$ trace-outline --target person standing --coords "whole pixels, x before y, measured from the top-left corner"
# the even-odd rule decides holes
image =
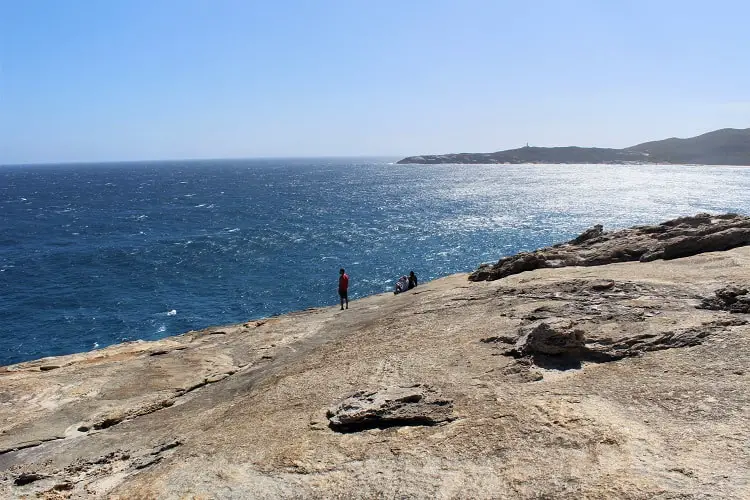
[[[344,268],[341,267],[338,287],[338,291],[340,299],[341,305],[341,310],[344,310],[344,306],[346,303],[346,309],[348,309],[348,291],[349,277],[345,272]]]

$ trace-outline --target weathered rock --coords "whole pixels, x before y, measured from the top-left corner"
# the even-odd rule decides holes
[[[531,362],[528,358],[521,358],[510,364],[501,370],[501,374],[508,380],[518,381],[522,383],[535,382],[543,379],[543,375],[537,370],[533,366]]]
[[[407,425],[434,425],[441,422],[452,420],[452,400],[443,398],[437,390],[425,385],[418,384],[411,386],[388,387],[377,391],[359,391],[349,396],[327,412],[330,428],[340,432],[353,432],[373,428],[380,428]]]
[[[704,298],[697,307],[701,309],[718,310],[722,310],[737,313],[750,313],[750,294],[748,288],[731,285],[716,291],[714,297]]]
[[[524,252],[500,259],[495,265],[483,265],[468,277],[473,281],[497,280],[511,275],[542,268],[554,268],[572,266],[595,266],[618,262],[633,261],[646,262],[661,259],[666,260],[685,257],[706,252],[721,251],[750,244],[750,217],[736,214],[712,215],[703,213],[695,216],[678,218],[655,226],[639,226],[612,232],[604,232],[601,225],[594,226],[569,242],[540,249],[533,252]]]
[[[732,284],[750,289],[750,246],[680,260],[557,269],[477,284],[458,274],[426,283],[408,300],[394,300],[392,294],[373,295],[353,302],[355,314],[339,315],[338,306],[269,318],[263,326],[223,326],[224,335],[210,335],[215,329],[149,342],[123,344],[85,353],[19,364],[0,371],[0,498],[369,498],[668,499],[749,498],[750,450],[746,445],[750,429],[750,316],[695,308],[696,298]],[[414,381],[427,381],[453,400],[453,415],[462,418],[449,425],[417,425],[343,434],[330,429],[325,409],[360,388],[408,387]],[[582,330],[586,346],[558,354],[503,355],[541,321],[560,331]],[[700,220],[655,228],[654,235],[694,230]],[[40,371],[42,365],[60,365],[60,370]],[[732,291],[721,296],[745,297]],[[580,245],[598,244],[595,237]]]
[[[589,289],[596,291],[602,291],[612,289],[616,283],[612,280],[596,280],[588,284]]]
[[[577,353],[585,346],[584,332],[576,328],[570,321],[561,320],[557,321],[545,321],[522,328],[522,333],[516,343],[514,350],[521,356],[537,354],[555,355]]]
[[[587,344],[583,358],[596,359],[606,361],[611,361],[655,351],[677,348],[696,346],[702,344],[705,339],[714,334],[725,331],[727,327],[745,325],[747,321],[741,320],[732,321],[710,321],[694,327],[667,331],[656,333],[647,333],[617,338],[601,337]],[[592,358],[592,355],[600,356],[597,358]]]
[[[574,239],[570,241],[570,243],[576,245],[593,239],[602,236],[603,232],[603,226],[600,224],[598,224],[590,228],[585,231],[580,235]]]

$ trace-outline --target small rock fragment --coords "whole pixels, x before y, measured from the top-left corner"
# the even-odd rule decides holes
[[[588,284],[589,289],[596,291],[602,291],[610,289],[614,287],[615,281],[608,279],[603,279],[599,280],[596,280]]]
[[[14,483],[17,486],[23,486],[47,477],[43,475],[35,473],[28,473],[24,472],[19,475],[15,478]]]

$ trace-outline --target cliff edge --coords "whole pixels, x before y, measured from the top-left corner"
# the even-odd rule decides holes
[[[212,328],[158,341],[123,344],[88,353],[46,359],[0,368],[0,497],[79,498],[629,498],[750,498],[750,313],[750,246],[680,258],[528,270],[490,281],[469,281],[464,273],[437,280],[400,295],[382,294],[351,302],[350,309],[321,308],[236,325]]]

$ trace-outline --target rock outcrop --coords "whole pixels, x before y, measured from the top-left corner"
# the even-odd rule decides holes
[[[561,320],[554,322],[548,320],[524,327],[515,345],[514,351],[520,355],[541,354],[553,355],[570,354],[577,354],[585,347],[584,332],[576,328],[571,321]]]
[[[678,259],[534,271],[494,281],[468,282],[465,273],[422,284],[412,294],[381,294],[351,302],[349,309],[321,308],[149,342],[126,343],[87,353],[0,367],[0,498],[95,499],[166,498],[269,498],[580,499],[750,499],[750,323],[750,314],[731,308],[743,302],[750,278],[750,246]],[[692,224],[671,224],[663,232],[694,231],[704,219]],[[578,245],[593,245],[609,236],[595,230]]]
[[[529,252],[525,252],[500,259],[496,264],[484,264],[468,276],[471,281],[497,280],[514,274],[542,268],[554,268],[572,266],[596,266],[619,262],[636,261],[646,262],[661,259],[667,260],[695,255],[706,252],[721,251],[750,244],[750,217],[736,214],[713,215],[707,214],[698,214],[694,216],[678,218],[655,226],[639,226],[611,232],[604,232],[601,225],[594,226],[571,241]]]
[[[737,313],[750,313],[750,287],[740,287],[731,285],[723,288],[716,291],[713,297],[704,298],[698,308],[713,310],[722,310]]]
[[[375,428],[383,428],[407,425],[432,425],[452,420],[453,402],[440,395],[438,390],[422,384],[406,386],[387,387],[376,391],[359,391],[349,396],[327,412],[330,427],[339,432],[352,432]]]

